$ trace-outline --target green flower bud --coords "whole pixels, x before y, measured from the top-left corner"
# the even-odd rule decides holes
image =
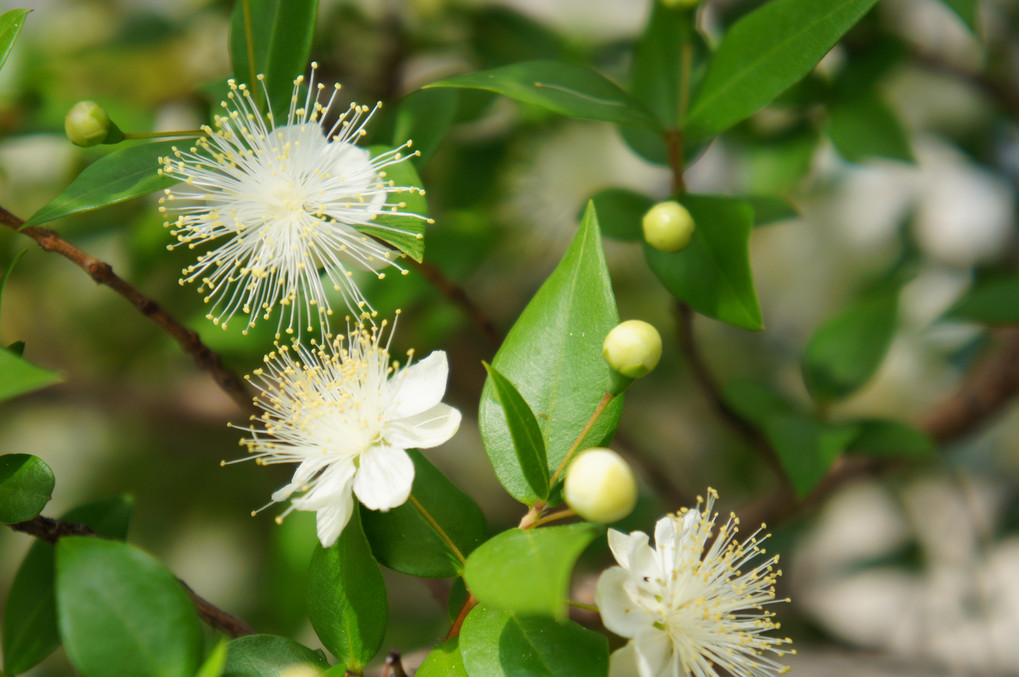
[[[578,455],[568,468],[564,483],[564,498],[569,507],[586,521],[605,524],[617,522],[631,513],[637,501],[637,489],[634,475],[628,463],[615,452],[606,448],[591,448]]]
[[[80,101],[72,107],[65,117],[65,131],[69,139],[76,145],[87,147],[105,143],[110,144],[120,142],[124,137],[123,133],[111,119],[104,109],[94,102],[90,101]]]
[[[684,249],[690,241],[694,231],[695,225],[693,218],[685,207],[674,201],[668,201],[656,204],[645,215],[642,222],[644,237],[648,244],[656,249],[667,252],[675,252]]]
[[[671,8],[692,8],[700,4],[701,0],[662,0],[662,4],[666,7]]]
[[[654,369],[660,359],[662,351],[661,337],[654,326],[639,320],[629,320],[619,324],[608,333],[603,344],[603,356],[613,370],[630,379],[642,377]]]

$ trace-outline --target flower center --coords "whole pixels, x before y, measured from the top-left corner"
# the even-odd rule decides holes
[[[282,183],[269,193],[266,200],[270,219],[277,220],[302,219],[308,212],[305,206],[304,194],[292,183],[288,181]]]

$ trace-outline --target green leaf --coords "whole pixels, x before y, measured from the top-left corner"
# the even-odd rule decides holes
[[[920,430],[900,421],[875,419],[866,419],[852,423],[857,428],[858,434],[846,450],[849,453],[878,457],[909,458],[929,458],[935,453],[937,448],[932,439]]]
[[[311,50],[317,12],[318,0],[235,0],[231,21],[229,49],[235,77],[238,82],[247,83],[254,89],[259,86],[252,80],[253,75],[265,74],[265,83],[275,116],[280,120],[285,119],[290,105],[294,79],[305,72]],[[250,9],[250,24],[253,44],[249,50],[245,20],[245,8]],[[249,58],[249,54],[254,57],[254,66]],[[253,92],[257,98],[261,95]]]
[[[33,364],[11,351],[0,349],[0,402],[36,390],[55,384],[63,380],[62,376],[58,372],[46,369]]]
[[[358,231],[376,237],[394,247],[418,262],[422,262],[424,251],[424,236],[427,220],[406,214],[415,214],[425,217],[427,213],[427,201],[421,188],[422,182],[413,164],[408,160],[385,167],[384,177],[394,182],[396,186],[410,189],[398,194],[400,203],[405,203],[397,209],[401,214],[384,211],[378,215],[374,222],[378,225],[357,226]],[[368,149],[373,157],[390,150],[384,147],[373,146]]]
[[[573,568],[579,555],[595,538],[604,533],[604,527],[588,523],[523,530],[514,528],[501,533],[482,544],[468,559],[464,572],[465,583],[474,596],[484,605],[517,613],[553,615],[560,620],[566,617],[568,588]]]
[[[320,670],[329,669],[328,663],[321,654],[285,637],[263,634],[256,634],[231,640],[227,648],[226,663],[221,677],[277,677],[290,668],[301,665],[308,665]]]
[[[55,482],[54,474],[47,464],[37,457],[26,454],[0,454],[0,523],[13,524],[32,519],[38,515],[50,499]]]
[[[607,237],[622,241],[638,242],[643,240],[642,220],[644,215],[655,203],[653,199],[642,194],[629,190],[617,188],[610,188],[599,191],[589,199],[594,205],[603,234]]]
[[[547,617],[516,616],[507,612],[477,606],[466,618],[460,636],[460,650],[468,674],[489,677],[571,677],[579,675],[586,677],[605,677],[608,673],[608,643],[606,637],[572,622],[561,623]]]
[[[204,661],[194,677],[222,677],[227,657],[227,649],[228,643],[224,640],[220,640]]]
[[[818,421],[802,414],[777,415],[767,421],[764,428],[767,439],[774,449],[798,497],[802,499],[807,496],[823,477],[839,455],[845,450],[857,434],[856,427],[833,425]]]
[[[416,163],[419,167],[423,167],[443,141],[456,111],[458,97],[456,91],[440,89],[415,91],[400,101],[395,116],[392,139],[394,146],[402,144],[408,140],[413,140],[413,149],[421,154]]]
[[[977,0],[942,0],[943,4],[949,8],[960,17],[970,31],[976,35],[978,31],[977,20]]]
[[[439,81],[424,86],[425,88],[446,87],[476,89],[494,92],[522,102],[537,105],[569,117],[644,127],[659,132],[663,131],[655,117],[641,104],[605,77],[587,68],[557,61],[529,61]]]
[[[547,498],[549,493],[549,471],[544,440],[536,419],[527,403],[510,381],[489,364],[483,363],[493,387],[496,397],[502,407],[517,456],[517,460],[530,489],[534,496],[543,500]]]
[[[652,270],[670,293],[700,313],[742,328],[753,330],[763,329],[763,321],[751,273],[748,246],[753,224],[753,211],[750,206],[726,197],[685,195],[679,200],[690,212],[696,225],[690,244],[681,251],[673,253],[659,251],[645,244],[645,256]]]
[[[752,381],[739,380],[728,383],[723,389],[723,400],[745,419],[749,421],[758,427],[763,427],[767,420],[776,416],[793,413],[797,410],[786,398],[771,387]]]
[[[816,400],[823,403],[841,399],[854,392],[870,379],[881,363],[895,333],[898,308],[897,293],[888,293],[866,300],[853,306],[827,321],[816,330],[805,349],[802,362],[803,375],[809,391]]]
[[[138,677],[192,677],[200,665],[203,646],[202,632],[194,606],[183,588],[170,572],[148,554],[123,543],[88,537],[64,537],[56,544],[56,595],[60,633],[70,661],[82,677],[105,677],[117,674]]]
[[[828,110],[827,131],[840,155],[849,162],[859,162],[872,157],[882,157],[915,163],[906,131],[893,110],[875,93],[871,93],[832,103]]]
[[[1007,325],[1019,323],[1019,275],[996,276],[977,280],[971,288],[946,311],[944,318],[960,320],[992,325]]]
[[[360,512],[364,530],[375,558],[381,563],[400,572],[415,576],[435,578],[458,576],[462,565],[413,504],[408,502],[387,512],[375,511],[362,507]],[[415,474],[412,495],[442,527],[461,553],[466,556],[486,538],[486,526],[484,516],[475,502],[448,479],[418,451],[410,450],[409,454],[414,462]]]
[[[327,549],[318,546],[311,560],[307,584],[307,601],[309,617],[316,633],[324,646],[352,671],[360,671],[378,651],[383,641],[388,621],[386,590],[379,566],[373,558],[357,514],[355,510],[336,544]]]
[[[121,202],[176,184],[178,180],[159,174],[159,157],[172,156],[172,147],[188,145],[189,140],[176,140],[127,146],[116,150],[98,159],[83,170],[65,190],[34,214],[26,223],[26,227],[46,223],[71,215],[90,211]]]
[[[36,665],[61,644],[57,625],[54,589],[54,555],[53,546],[38,540],[32,546],[16,575],[5,607],[3,637],[4,671],[10,674],[19,674]],[[117,496],[76,508],[62,516],[62,520],[87,525],[101,535],[122,540],[126,537],[128,523],[133,509],[133,502],[127,496]]]
[[[593,206],[588,207],[577,234],[561,262],[531,300],[510,331],[491,363],[499,372],[519,386],[521,396],[529,403],[538,420],[545,442],[550,472],[556,469],[596,408],[611,382],[611,373],[601,354],[601,346],[605,336],[619,321],[602,248],[597,218]],[[480,404],[479,424],[486,451],[500,481],[513,497],[524,503],[533,502],[534,498],[517,458],[511,434],[491,381],[486,381]],[[622,398],[617,397],[606,409],[584,439],[579,448],[603,444],[611,437],[621,413]]]
[[[459,637],[453,637],[440,644],[428,654],[416,672],[414,677],[468,677],[461,653],[459,649]]]
[[[706,138],[722,132],[761,108],[808,73],[849,29],[875,4],[877,0],[772,0],[742,18],[724,36],[693,99],[690,110],[684,121],[685,135],[691,139]]]
[[[16,574],[5,606],[2,645],[5,673],[13,675],[22,673],[35,666],[60,645],[54,588],[54,546],[38,540],[31,547]],[[60,518],[65,521],[86,525],[102,536],[120,540],[125,539],[134,504],[129,497],[121,495],[84,505],[69,511]]]
[[[27,249],[19,252],[14,258],[4,273],[3,277],[0,280],[0,303],[2,303],[3,293],[11,274],[18,263],[28,250]]]
[[[0,69],[4,65],[25,21],[28,14],[31,10],[25,9],[14,9],[6,12],[0,16]]]

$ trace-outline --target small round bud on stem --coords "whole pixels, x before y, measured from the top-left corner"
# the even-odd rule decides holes
[[[644,237],[648,244],[656,249],[667,252],[674,252],[679,251],[686,247],[692,238],[695,226],[694,220],[689,212],[685,207],[674,201],[667,201],[656,204],[644,215],[642,223]]]
[[[568,506],[583,519],[592,522],[606,524],[617,522],[630,514],[636,504],[637,492],[635,477],[628,463],[615,452],[606,448],[592,448],[580,453],[567,470],[564,485],[564,498]]]
[[[65,117],[65,131],[68,137],[75,145],[86,147],[102,144],[111,144],[118,143],[124,139],[124,135],[102,107],[91,101],[80,101],[72,107]]]
[[[618,377],[614,381],[610,391],[615,394],[623,391],[634,379],[646,375],[656,367],[660,359],[662,351],[661,337],[653,325],[639,320],[629,320],[619,324],[608,333],[603,344],[603,356]]]

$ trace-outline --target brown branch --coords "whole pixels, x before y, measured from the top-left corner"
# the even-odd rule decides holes
[[[470,298],[465,289],[446,277],[444,273],[435,265],[425,262],[418,262],[408,259],[407,263],[454,303],[458,305],[471,320],[480,333],[487,339],[492,346],[497,348],[501,343],[503,338],[485,312]]]
[[[12,530],[28,534],[52,545],[64,536],[81,536],[99,538],[106,538],[85,525],[52,519],[40,515],[30,520],[9,525]],[[185,582],[178,578],[179,582],[193,602],[202,620],[211,627],[233,638],[254,634],[254,630],[242,621],[212,604],[194,592]]]
[[[0,206],[0,222],[13,230],[33,239],[44,251],[57,253],[79,266],[97,283],[109,287],[126,299],[140,312],[173,338],[198,366],[210,374],[222,390],[228,395],[244,410],[250,412],[254,410],[252,400],[242,380],[223,365],[220,356],[205,345],[199,338],[196,332],[186,327],[173,318],[154,301],[140,292],[114,273],[110,265],[84,253],[70,244],[53,231],[35,226],[24,227],[24,222]]]
[[[382,672],[382,677],[409,677],[402,665],[401,658],[401,653],[399,649],[393,649],[387,654]]]

